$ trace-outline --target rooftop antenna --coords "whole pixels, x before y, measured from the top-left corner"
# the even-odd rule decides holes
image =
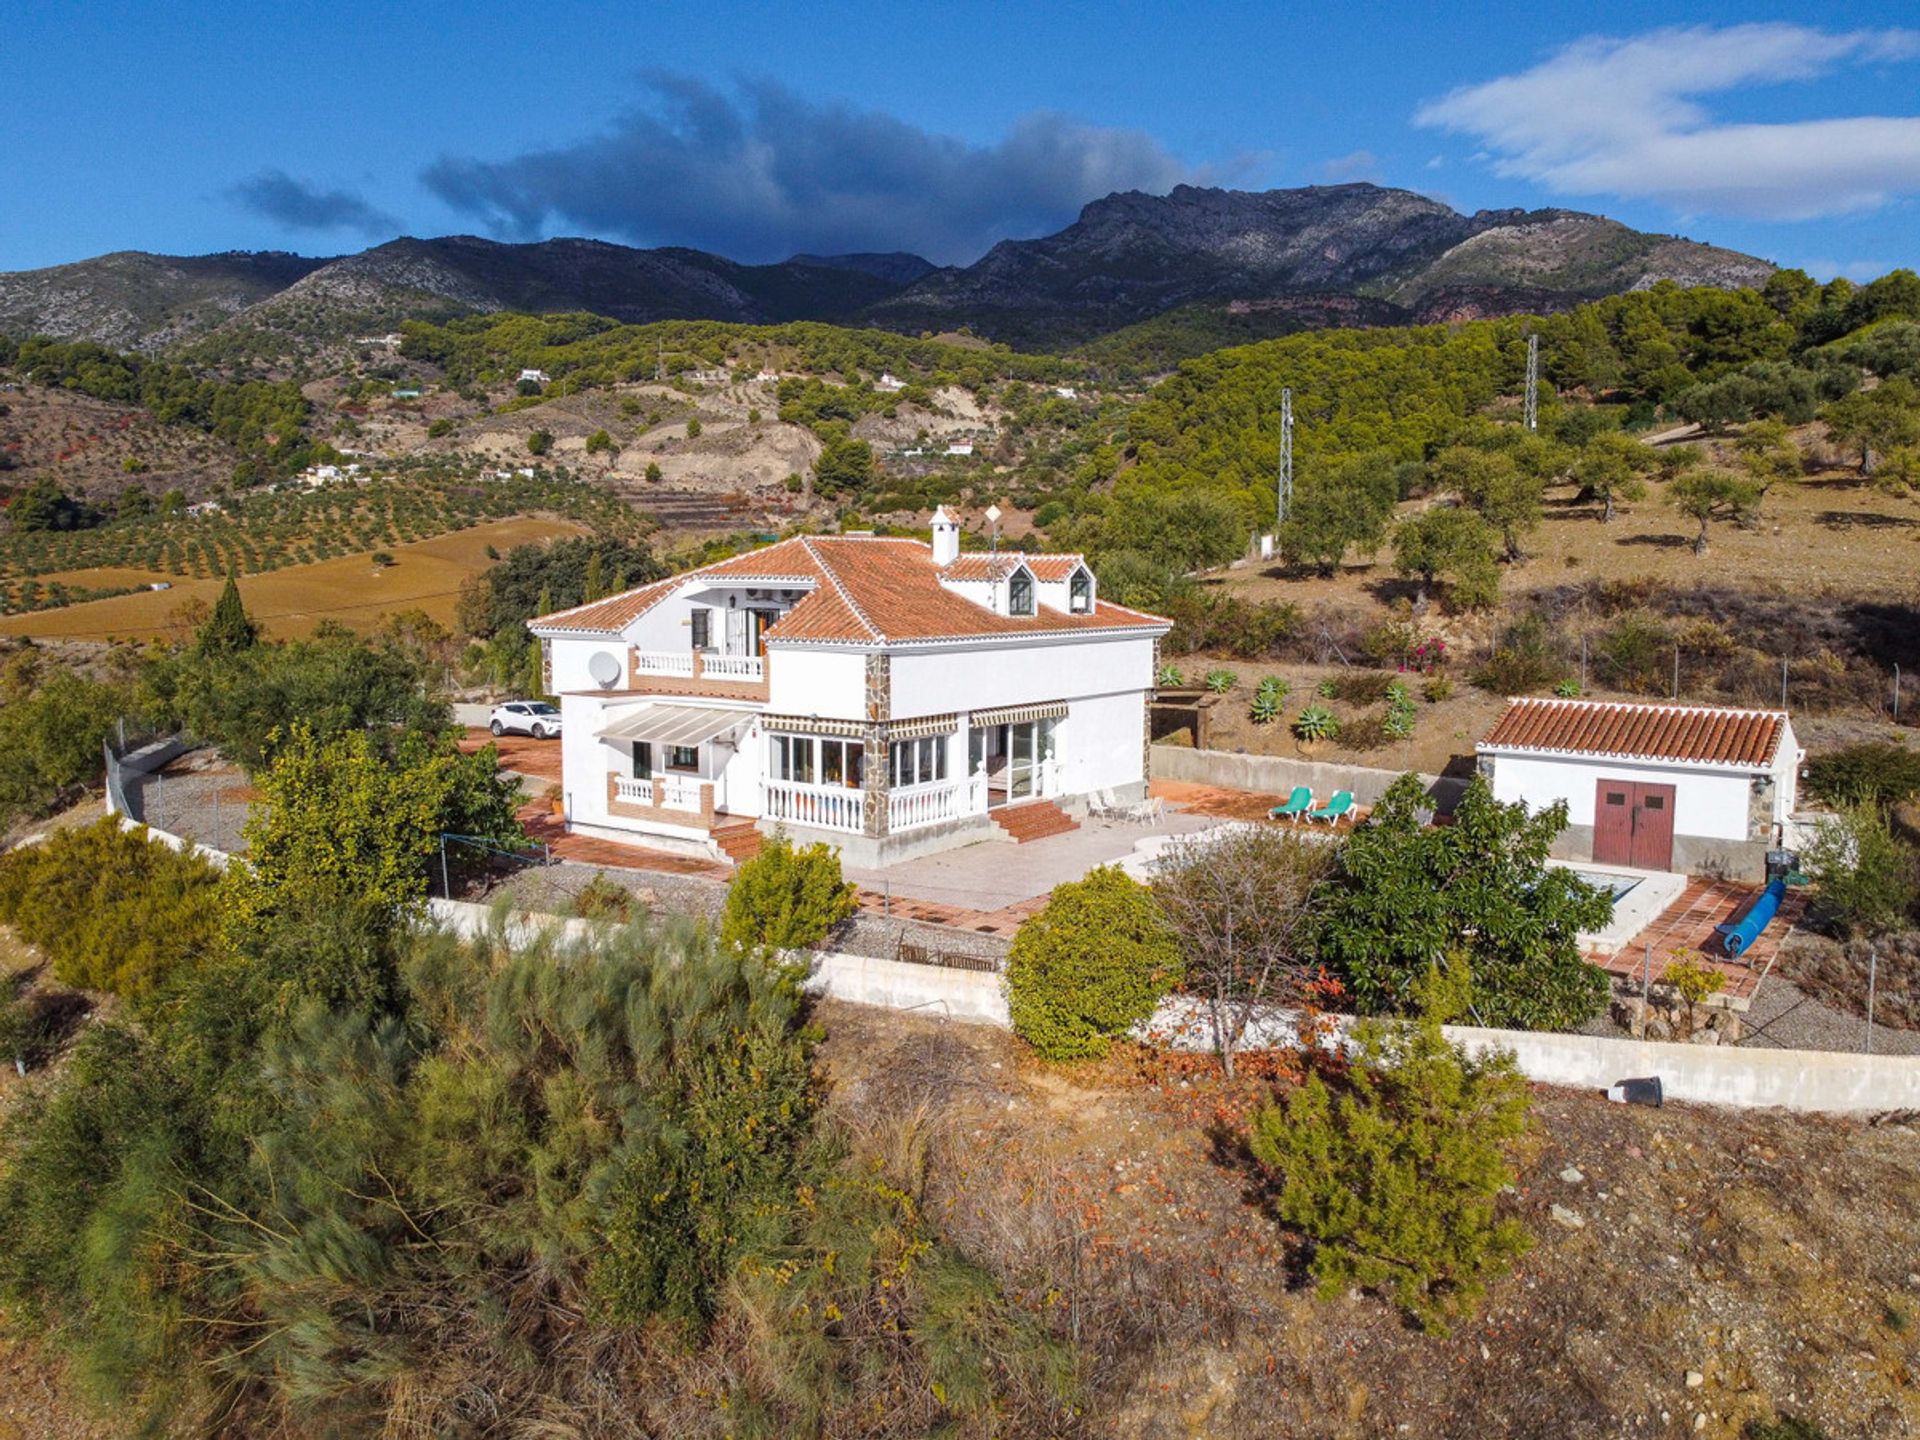
[[[1282,429],[1277,490],[1277,513],[1276,528],[1285,522],[1291,501],[1293,480],[1293,426],[1291,390],[1283,387],[1281,402],[1281,425]]]
[[[1529,333],[1528,344],[1523,423],[1526,430],[1533,431],[1538,429],[1537,400],[1538,374],[1538,333]]]

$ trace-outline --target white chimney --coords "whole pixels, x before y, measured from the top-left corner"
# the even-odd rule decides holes
[[[937,566],[944,567],[954,562],[958,557],[960,550],[960,536],[958,524],[941,505],[934,513],[931,520],[932,558]]]

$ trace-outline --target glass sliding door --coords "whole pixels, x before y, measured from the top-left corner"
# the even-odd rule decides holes
[[[1016,800],[1031,797],[1035,792],[1037,749],[1037,725],[1034,721],[1009,725],[1009,800]]]

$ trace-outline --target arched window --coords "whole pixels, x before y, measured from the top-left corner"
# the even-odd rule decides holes
[[[1032,577],[1025,569],[1014,571],[1008,582],[1008,602],[1009,614],[1015,616],[1032,616],[1035,612],[1034,589]]]

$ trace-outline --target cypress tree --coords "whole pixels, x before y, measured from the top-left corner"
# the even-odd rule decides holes
[[[198,632],[196,643],[200,653],[225,654],[250,648],[258,642],[258,628],[245,609],[234,574],[230,571],[224,588],[207,621]]]

